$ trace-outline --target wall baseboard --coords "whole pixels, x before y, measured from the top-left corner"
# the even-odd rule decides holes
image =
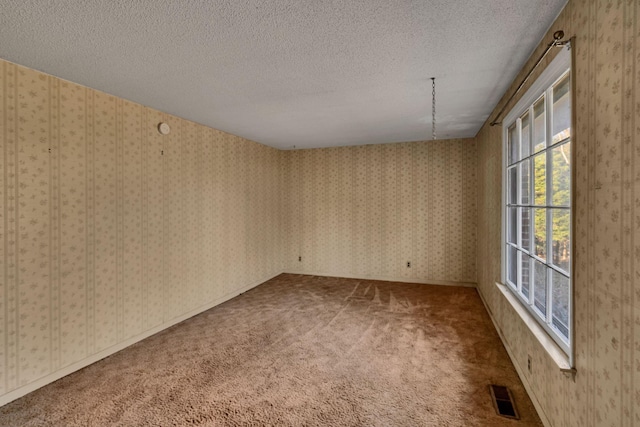
[[[552,427],[542,407],[532,389],[527,377],[524,375],[524,371],[520,366],[515,358],[514,354],[504,336],[502,331],[497,322],[482,293],[478,286],[477,291],[484,306],[506,350],[509,357],[513,364],[520,379],[521,380],[526,391],[533,404],[536,411],[542,422],[545,427]]]
[[[103,359],[153,335],[229,300],[283,273],[279,272],[262,279],[261,279],[232,292],[212,302],[206,304],[135,336],[74,363],[47,375],[35,381],[10,391],[0,397],[0,407],[61,378],[90,365]]]
[[[329,277],[346,278],[369,280],[373,280],[408,283],[426,284],[450,286],[476,287],[476,282],[461,282],[449,281],[435,280],[423,278],[392,277],[373,275],[362,275],[340,274],[336,274],[317,272],[286,270],[284,274],[295,274],[319,276]]]

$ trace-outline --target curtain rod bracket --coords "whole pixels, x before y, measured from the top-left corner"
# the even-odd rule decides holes
[[[562,40],[564,37],[564,33],[561,29],[553,33],[553,41],[547,45],[547,47],[528,73],[524,78],[514,93],[509,98],[495,117],[494,121],[490,122],[490,126],[502,124],[499,120],[507,107],[513,99],[520,91],[522,89],[529,78],[551,49],[555,47],[559,47],[570,46],[572,39]]]

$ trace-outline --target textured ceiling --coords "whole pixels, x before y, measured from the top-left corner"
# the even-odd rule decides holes
[[[277,148],[301,148],[423,140],[431,137],[431,76],[437,77],[437,138],[473,137],[567,0],[269,0],[150,0],[146,1],[104,0],[3,0],[0,4],[0,57]]]

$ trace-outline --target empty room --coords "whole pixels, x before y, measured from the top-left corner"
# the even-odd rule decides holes
[[[0,10],[0,426],[623,426],[640,426],[640,3],[636,0],[245,0],[72,1],[2,0]]]

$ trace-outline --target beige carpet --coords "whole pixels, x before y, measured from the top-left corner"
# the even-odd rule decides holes
[[[499,339],[475,289],[284,274],[251,291],[0,408],[0,426],[181,426],[185,425],[386,426],[542,426]],[[490,382],[511,387],[522,419],[517,422],[495,415],[488,388]]]

